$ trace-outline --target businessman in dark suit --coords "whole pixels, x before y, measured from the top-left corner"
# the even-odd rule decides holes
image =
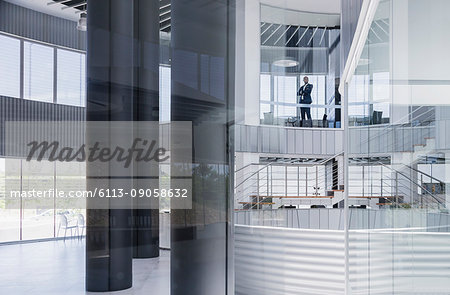
[[[298,90],[299,102],[301,104],[311,104],[312,102],[311,93],[313,88],[313,84],[309,84],[309,79],[306,75],[303,79],[304,83],[304,85],[300,87],[299,92]],[[308,120],[312,120],[311,114],[310,107],[300,107],[302,123],[307,116]]]

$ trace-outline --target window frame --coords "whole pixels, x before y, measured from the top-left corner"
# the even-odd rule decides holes
[[[57,91],[58,87],[57,70],[58,61],[57,58],[57,50],[63,50],[73,52],[83,55],[86,62],[86,52],[82,50],[52,44],[28,38],[23,37],[8,33],[0,31],[0,36],[15,39],[20,41],[20,75],[19,79],[20,89],[20,93],[19,97],[14,98],[20,99],[24,99],[36,101],[43,103],[52,103],[60,105],[67,105],[77,107],[85,107],[87,99],[86,84],[85,82],[84,84],[85,89],[84,94],[84,101],[81,106],[63,103],[59,103],[57,100],[58,95]],[[25,79],[25,55],[24,57],[25,50],[24,46],[25,42],[39,45],[48,47],[53,49],[53,71],[52,75],[53,83],[52,97],[52,101],[44,101],[36,99],[31,99],[25,98],[25,87],[24,83]],[[86,64],[84,70],[84,76],[86,81]]]

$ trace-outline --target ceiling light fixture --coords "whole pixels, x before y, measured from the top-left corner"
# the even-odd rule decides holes
[[[273,64],[275,66],[288,68],[286,67],[294,67],[299,65],[299,62],[295,60],[288,58],[284,58],[274,61]]]

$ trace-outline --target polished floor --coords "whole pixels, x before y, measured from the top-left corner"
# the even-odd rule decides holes
[[[50,294],[68,294],[72,295],[87,294],[102,294],[135,295],[145,294],[160,295],[170,295],[170,259],[169,251],[161,250],[161,257],[150,259],[138,259],[133,261],[133,288],[124,291],[100,293],[84,292],[85,284],[85,249],[84,242],[76,239],[69,239],[65,241],[56,241],[22,244],[0,246],[0,294],[9,294],[13,295],[20,294],[32,295],[37,294],[43,295]]]

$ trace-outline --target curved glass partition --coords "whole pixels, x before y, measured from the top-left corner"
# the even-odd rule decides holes
[[[450,135],[449,65],[447,29],[450,24],[447,14],[450,7],[449,1],[384,0],[367,2],[371,4],[378,4],[363,45],[362,52],[347,86],[348,112],[348,205],[358,210],[349,210],[348,267],[348,294],[445,294],[450,288],[450,255],[450,226],[448,182],[449,177]]]

